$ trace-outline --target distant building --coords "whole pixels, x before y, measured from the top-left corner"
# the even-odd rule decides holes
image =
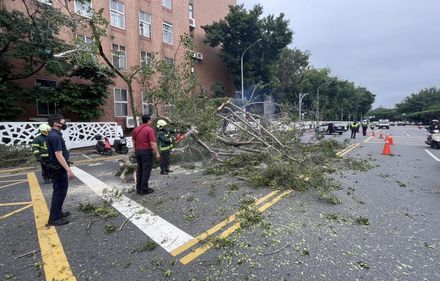
[[[219,55],[219,50],[204,44],[203,40],[205,35],[201,26],[210,24],[223,18],[229,13],[228,5],[236,5],[236,0],[103,0],[79,1],[69,1],[69,10],[74,12],[78,16],[88,16],[88,10],[90,6],[95,10],[104,9],[104,14],[109,22],[109,35],[114,38],[103,42],[104,50],[108,58],[112,58],[114,63],[122,70],[129,70],[131,65],[137,65],[148,60],[153,53],[157,59],[166,59],[173,60],[179,43],[180,36],[187,33],[194,39],[197,62],[194,70],[200,79],[202,86],[197,92],[209,92],[214,82],[219,81],[223,83],[227,94],[233,97],[235,90],[231,77]],[[107,103],[104,108],[105,114],[97,121],[116,122],[124,126],[126,122],[126,117],[131,115],[126,84],[117,76],[114,85],[109,89],[110,95]],[[19,118],[23,121],[34,120],[43,120],[56,111],[56,105],[35,101],[35,106],[30,106],[28,111]],[[21,80],[20,84],[30,87],[36,86],[45,87],[55,87],[61,78],[49,76],[42,70],[32,77]],[[80,38],[86,43],[91,41],[90,32],[85,30],[74,34],[62,34],[61,37],[73,44],[76,38]],[[141,88],[135,81],[134,86],[136,110],[144,113],[148,107],[142,100]],[[0,1],[1,8],[25,11],[22,1]],[[37,2],[58,7],[62,1],[46,0],[25,0],[32,6]],[[112,57],[112,50],[120,52],[118,57]],[[74,121],[74,116],[68,116]],[[177,61],[182,57],[176,57]]]

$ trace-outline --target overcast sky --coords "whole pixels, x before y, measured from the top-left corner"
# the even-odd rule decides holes
[[[244,3],[246,8],[251,8],[258,3],[262,4],[265,14],[278,14],[283,12],[290,21],[290,27],[295,33],[291,47],[296,47],[302,50],[309,50],[311,54],[311,64],[316,68],[329,67],[334,75],[342,79],[347,79],[367,88],[376,95],[376,101],[374,107],[382,106],[393,107],[396,102],[401,102],[403,98],[424,88],[435,86],[440,88],[440,0],[282,0],[237,0],[238,4]]]

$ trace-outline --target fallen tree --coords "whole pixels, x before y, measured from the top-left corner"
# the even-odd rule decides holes
[[[332,139],[326,139],[317,133],[312,139],[304,141],[302,132],[293,125],[292,112],[289,108],[281,105],[273,104],[277,109],[276,122],[261,112],[261,103],[253,100],[246,102],[225,98],[211,98],[204,94],[194,95],[195,89],[201,86],[197,78],[191,71],[194,64],[192,57],[192,41],[182,37],[181,41],[184,58],[181,63],[169,66],[159,63],[153,71],[157,83],[145,83],[147,92],[151,96],[146,98],[168,106],[166,110],[159,111],[159,118],[166,118],[174,127],[182,132],[189,132],[187,137],[176,149],[179,153],[199,151],[198,156],[212,155],[211,164],[204,170],[208,173],[229,174],[244,179],[253,184],[267,186],[272,188],[304,190],[313,187],[319,189],[322,195],[334,203],[338,202],[330,192],[339,185],[329,175],[345,168],[365,169],[369,167],[365,161],[344,159],[337,155],[337,151],[347,145]]]

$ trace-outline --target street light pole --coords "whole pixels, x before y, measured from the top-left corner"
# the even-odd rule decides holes
[[[319,91],[321,87],[328,85],[332,82],[331,81],[320,85],[317,90],[317,111],[316,113],[317,125],[319,124],[320,112],[319,110],[320,106],[320,102],[319,104],[320,98]]]
[[[306,93],[304,94],[300,93],[299,96],[299,121],[303,120],[302,119],[302,104],[303,98],[307,96],[310,93]]]
[[[243,58],[245,53],[254,45],[258,42],[262,40],[261,38],[259,39],[245,49],[241,56],[241,99],[244,100],[244,86],[243,69]]]

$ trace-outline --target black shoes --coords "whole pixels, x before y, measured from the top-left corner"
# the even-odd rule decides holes
[[[168,175],[169,172],[165,171],[161,171],[160,174],[163,175]]]
[[[69,220],[66,219],[62,217],[62,218],[55,220],[49,220],[48,223],[49,226],[60,226],[65,225],[69,223]]]
[[[44,181],[45,184],[49,184],[53,182],[52,181],[50,178],[45,178]]]
[[[70,216],[71,213],[67,211],[66,212],[62,212],[62,216],[63,218],[66,217]]]
[[[137,190],[137,191],[136,193],[140,195],[144,195],[149,194],[154,192],[154,189],[149,188],[145,190]]]

